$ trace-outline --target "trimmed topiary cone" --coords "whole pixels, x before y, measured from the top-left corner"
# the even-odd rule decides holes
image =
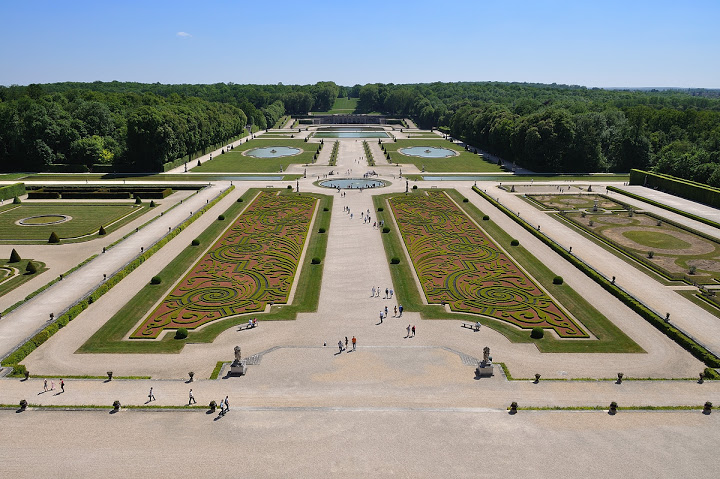
[[[28,274],[35,274],[37,271],[37,266],[31,261],[27,262],[26,271]]]
[[[20,201],[19,197],[15,196],[13,200],[13,204],[21,204],[21,199]]]
[[[106,233],[106,229],[105,231],[104,226],[101,226],[98,232],[98,235],[105,235]]]
[[[9,263],[15,263],[21,261],[21,258],[18,252],[14,249],[13,248],[9,259]]]
[[[60,243],[60,239],[57,234],[53,231],[50,236],[48,240],[49,243]]]

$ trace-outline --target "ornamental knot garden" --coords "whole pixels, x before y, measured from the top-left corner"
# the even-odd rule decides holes
[[[130,337],[155,339],[166,329],[188,328],[194,329],[212,321],[244,313],[264,311],[269,303],[287,303],[317,202],[314,197],[286,196],[271,192],[261,192],[234,223],[191,269],[172,291]]]
[[[545,292],[526,275],[513,260],[500,250],[486,234],[443,192],[428,192],[424,194],[392,197],[389,202],[428,303],[448,303],[452,311],[478,314],[506,321],[524,329],[539,327],[553,330],[562,338],[589,338],[588,334]]]

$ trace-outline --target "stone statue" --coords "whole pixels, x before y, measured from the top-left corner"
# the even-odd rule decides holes
[[[483,350],[483,362],[487,363],[488,362],[490,361],[490,348],[486,346]]]
[[[476,377],[490,377],[494,375],[494,369],[490,355],[490,348],[486,346],[483,350],[483,360],[478,362],[477,368],[475,369]]]
[[[241,350],[240,346],[235,346],[234,351],[235,357],[235,361],[231,365],[229,375],[245,375],[247,367],[246,361],[242,360],[241,355]]]
[[[235,362],[239,363],[241,360],[241,350],[240,346],[235,346],[234,350],[235,358]]]

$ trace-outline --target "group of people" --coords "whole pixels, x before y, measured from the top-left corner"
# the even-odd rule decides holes
[[[55,384],[54,380],[51,379],[51,386],[52,387],[48,388],[48,380],[44,378],[44,392],[53,391],[55,388]],[[61,392],[64,392],[64,380],[62,379],[61,378],[60,383]]]
[[[380,287],[380,286],[375,287],[374,285],[371,290],[371,297],[379,297],[379,296],[382,291]],[[394,290],[391,288],[385,288],[385,295],[382,299],[392,299],[392,298],[394,294]],[[402,304],[400,307],[402,313]]]
[[[344,345],[342,339],[338,340],[339,353],[341,353],[346,350],[348,350],[349,341],[347,335],[344,340]],[[355,336],[353,336],[351,340],[352,344],[352,351],[356,351],[356,346],[357,340]]]
[[[248,319],[248,324],[247,328],[253,328],[257,326],[257,319],[255,318],[251,318],[253,319]]]

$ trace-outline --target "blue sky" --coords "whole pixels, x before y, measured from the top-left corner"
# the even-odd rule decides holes
[[[76,81],[126,81],[176,83],[213,83],[217,82],[306,84],[329,79],[339,84],[444,82],[461,81],[507,81],[572,84],[605,87],[666,86],[720,88],[720,1],[560,1],[545,0],[403,1],[398,0],[322,1],[302,0],[242,1],[159,1],[28,1],[0,0],[3,23],[0,33],[0,85]]]

